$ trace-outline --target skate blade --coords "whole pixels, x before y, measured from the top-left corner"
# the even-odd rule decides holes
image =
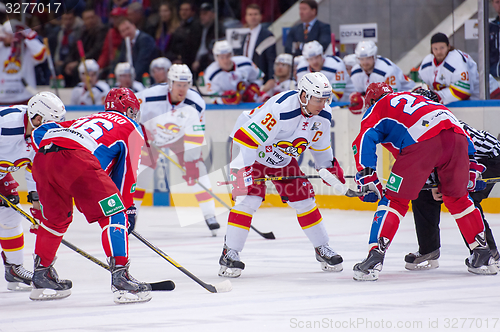
[[[471,267],[473,266],[468,266],[468,271],[471,273],[478,275],[496,275],[498,271],[498,268],[494,265],[488,265],[486,266],[482,266],[477,268]]]
[[[339,272],[343,271],[343,267],[341,263],[334,265],[329,265],[328,263],[324,262],[320,262],[322,270],[328,272]]]
[[[357,281],[374,281],[378,280],[379,272],[381,271],[375,270],[369,270],[368,274],[361,271],[354,271],[354,274],[353,279]]]
[[[30,295],[30,299],[36,301],[46,301],[62,299],[67,297],[71,295],[71,289],[65,290],[57,290],[42,288],[38,289],[34,287],[31,291]]]
[[[222,277],[232,278],[236,278],[240,276],[241,274],[242,269],[236,268],[229,268],[225,266],[221,266],[219,271],[218,275]]]
[[[31,291],[32,289],[32,287],[21,282],[8,282],[7,285],[7,289],[13,291]]]
[[[210,232],[211,230],[212,237],[216,237],[217,235],[217,229],[211,229]]]
[[[410,263],[407,262],[404,267],[408,270],[426,270],[435,269],[439,267],[439,263],[438,260],[428,260],[418,264]]]
[[[128,291],[124,290],[121,290],[113,292],[114,300],[114,302],[118,304],[123,304],[138,303],[151,301],[152,297],[149,291],[143,292],[139,292],[135,293]]]
[[[226,281],[213,285],[218,293],[228,292],[232,290],[232,285],[230,281],[228,280],[224,280]]]

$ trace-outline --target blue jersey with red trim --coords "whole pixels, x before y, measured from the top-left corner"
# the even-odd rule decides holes
[[[95,156],[99,161],[103,170],[109,175],[121,193],[125,207],[133,205],[133,194],[137,177],[137,172],[140,160],[141,150],[144,140],[142,130],[136,122],[119,112],[108,111],[94,114],[74,120],[57,123],[52,122],[44,124],[33,131],[32,135],[34,147],[37,151],[46,145],[55,144],[62,147],[87,151]]]
[[[377,161],[376,150],[376,145],[381,142],[396,158],[402,149],[413,144],[432,138],[444,130],[451,129],[467,137],[469,142],[469,155],[473,155],[475,150],[470,138],[461,126],[458,120],[448,108],[421,95],[408,92],[387,94],[366,111],[362,119],[360,132],[352,145],[357,169],[361,170],[366,167],[376,168]]]

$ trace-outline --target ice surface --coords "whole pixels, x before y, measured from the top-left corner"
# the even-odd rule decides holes
[[[388,252],[380,279],[375,282],[357,282],[352,279],[352,266],[366,257],[368,236],[372,212],[321,210],[330,238],[330,245],[344,257],[344,271],[340,273],[323,272],[315,258],[313,248],[300,228],[293,210],[289,208],[263,208],[256,213],[253,225],[263,232],[273,231],[277,240],[265,240],[251,230],[241,258],[247,265],[240,278],[232,279],[233,291],[212,295],[136,239],[130,239],[131,274],[138,279],[150,282],[171,279],[177,284],[173,292],[154,292],[152,301],[144,304],[115,305],[110,288],[110,276],[107,271],[61,245],[55,266],[60,277],[73,280],[72,296],[59,301],[35,302],[28,300],[29,293],[11,292],[6,289],[6,281],[0,277],[0,331],[264,331],[327,330],[360,331],[375,330],[414,331],[471,330],[500,331],[500,276],[476,276],[467,272],[463,261],[469,253],[450,214],[442,214],[440,268],[430,271],[408,271],[404,269],[404,255],[417,250],[412,213],[406,216]],[[143,207],[140,212],[137,231],[187,269],[205,282],[215,284],[224,280],[217,275],[228,214],[219,208],[218,220],[222,227],[217,238],[212,238],[204,222],[181,228],[177,216],[188,217],[195,214],[191,208],[173,208]],[[105,261],[100,241],[100,227],[96,224],[88,225],[81,214],[77,214],[64,239]],[[26,232],[25,265],[31,269],[35,235]],[[495,234],[500,240],[500,215],[490,214],[487,218]],[[30,226],[24,221],[25,231]]]

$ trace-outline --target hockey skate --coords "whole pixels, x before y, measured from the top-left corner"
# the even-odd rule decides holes
[[[335,252],[334,253],[333,249],[327,244],[315,248],[316,259],[321,265],[322,271],[333,272],[342,272],[343,268],[342,264],[343,260],[341,256]]]
[[[484,236],[484,232],[480,232],[475,238],[478,245],[472,250],[472,254],[470,257],[466,258],[465,263],[468,268],[468,271],[474,274],[485,275],[496,275],[498,270],[498,269],[495,263],[495,259],[493,258]]]
[[[496,265],[498,270],[500,270],[500,252],[499,254],[498,249],[490,249],[490,251],[494,260],[495,265]]]
[[[214,216],[208,216],[210,217],[206,217],[205,221],[212,234],[213,238],[217,236],[217,231],[220,227],[220,224],[219,224]]]
[[[31,271],[26,270],[23,265],[17,265],[8,263],[5,255],[3,250],[1,254],[5,267],[5,278],[7,282],[7,289],[14,291],[31,291],[31,283],[33,275]]]
[[[130,275],[129,271],[129,262],[124,266],[116,266],[115,260],[112,256],[109,260],[110,262],[110,269],[112,276],[111,287],[114,297],[114,302],[118,304],[124,304],[150,301],[152,297],[150,293],[151,289],[151,285],[137,280]]]
[[[354,274],[353,279],[359,281],[374,281],[378,280],[379,273],[382,269],[386,250],[391,242],[386,238],[383,237],[378,239],[378,246],[374,248],[369,252],[368,256],[365,260],[360,263],[355,264],[353,268]]]
[[[440,248],[428,254],[423,255],[419,253],[421,252],[410,253],[405,256],[405,260],[406,264],[405,267],[407,270],[426,270],[435,269],[439,267],[438,259],[440,256]]]
[[[32,281],[32,288],[30,298],[32,300],[38,301],[63,299],[71,295],[72,281],[70,280],[59,279],[58,275],[53,266],[56,259],[51,263],[49,267],[45,267],[40,264],[40,257],[35,254],[34,265],[35,266]]]
[[[240,261],[239,254],[236,250],[231,249],[224,245],[223,249],[222,254],[219,260],[220,268],[218,275],[222,277],[235,278],[239,277],[241,275],[241,271],[245,268],[245,264]]]

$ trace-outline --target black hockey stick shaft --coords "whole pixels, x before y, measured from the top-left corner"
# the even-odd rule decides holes
[[[229,210],[233,209],[208,188],[201,183],[197,180],[194,181],[201,187],[210,195],[221,204]],[[152,142],[150,140],[149,142],[150,146],[154,148],[166,158],[185,173],[187,171],[172,158]],[[261,236],[267,239],[275,239],[273,232],[271,232],[265,233],[261,232],[252,225],[249,227],[254,230],[256,232]]]
[[[500,177],[496,177],[498,178],[488,178],[482,179],[479,181],[482,181],[488,184],[500,182]],[[429,189],[436,188],[439,186],[436,184],[425,184],[423,188],[424,189]]]

